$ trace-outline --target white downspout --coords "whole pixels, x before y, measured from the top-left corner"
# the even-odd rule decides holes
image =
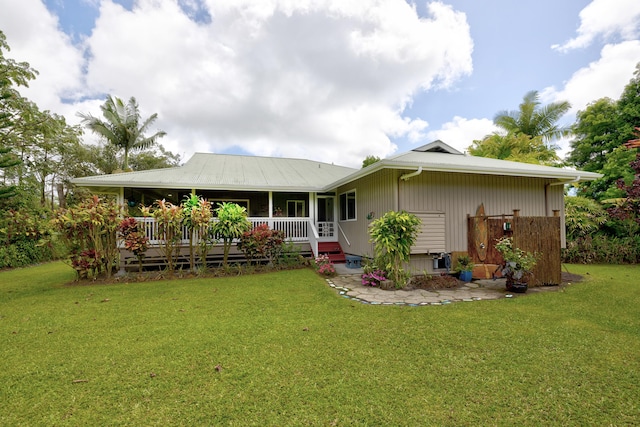
[[[402,175],[400,177],[401,180],[406,181],[411,178],[417,176],[421,174],[423,170],[422,166],[419,166],[417,170],[413,172]]]
[[[421,174],[423,170],[422,166],[419,166],[417,170],[413,172],[401,175],[399,179],[401,181],[406,181],[413,177],[417,176]],[[401,195],[401,191],[400,186],[398,183],[397,189],[396,210],[402,209],[400,208],[402,204],[400,199]]]

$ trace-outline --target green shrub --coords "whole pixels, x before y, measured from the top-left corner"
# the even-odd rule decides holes
[[[258,259],[267,259],[273,266],[280,257],[283,249],[285,234],[282,230],[270,230],[267,224],[261,224],[249,231],[245,231],[240,238],[237,245],[240,250],[244,253],[249,264]]]
[[[418,217],[405,211],[389,211],[380,218],[375,220],[370,224],[369,229],[371,240],[374,243],[375,263],[386,271],[388,279],[393,281],[396,288],[403,288],[406,284],[409,278],[410,274],[403,269],[403,264],[409,261],[410,255],[411,247],[415,242],[421,221]]]
[[[624,237],[619,237],[602,234],[598,234],[594,236],[589,236],[567,241],[567,248],[562,252],[563,262],[587,264],[591,263],[608,264],[631,264],[640,262],[640,235],[635,235]]]

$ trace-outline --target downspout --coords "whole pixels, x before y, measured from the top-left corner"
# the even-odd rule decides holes
[[[413,177],[417,176],[421,174],[423,170],[422,166],[419,166],[417,170],[413,172],[401,175],[399,179],[401,181],[406,181]],[[400,193],[400,185],[398,185],[397,203],[396,210],[400,210],[401,208]]]
[[[411,178],[417,176],[421,174],[423,170],[422,166],[420,166],[416,171],[402,175],[400,177],[401,180],[406,181]]]

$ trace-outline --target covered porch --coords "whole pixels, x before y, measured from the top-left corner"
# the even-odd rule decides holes
[[[334,246],[338,244],[339,225],[337,221],[337,209],[334,193],[208,190],[120,188],[119,201],[139,223],[150,243],[146,264],[148,266],[161,264],[161,250],[162,241],[158,229],[158,224],[154,218],[141,216],[140,206],[151,206],[156,200],[164,199],[178,205],[187,196],[194,193],[212,203],[214,209],[219,203],[232,202],[244,207],[247,211],[252,228],[266,224],[270,229],[284,232],[286,241],[292,244],[304,256],[312,257],[324,253],[323,243],[331,242]],[[178,258],[184,262],[188,262],[189,246],[189,230],[183,225],[178,250]],[[222,255],[222,242],[214,242],[207,262],[215,264]],[[121,265],[131,265],[136,258],[129,251],[121,248]],[[244,257],[234,244],[231,255],[233,260],[242,261]],[[193,244],[197,245],[200,238],[196,232]],[[218,221],[214,216],[212,222]]]

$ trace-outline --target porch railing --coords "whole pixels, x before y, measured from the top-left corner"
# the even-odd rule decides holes
[[[251,217],[249,219],[253,227],[264,224],[268,225],[270,229],[283,231],[288,241],[296,242],[309,240],[308,231],[309,218],[299,218],[279,217],[275,218]],[[157,245],[161,243],[161,238],[159,240],[158,225],[154,218],[150,217],[137,217],[135,218],[143,229],[146,237],[148,238],[151,245]],[[182,227],[181,244],[189,244],[189,231],[186,227]],[[195,241],[199,240],[198,236],[195,236]],[[217,221],[216,218],[211,221]]]

